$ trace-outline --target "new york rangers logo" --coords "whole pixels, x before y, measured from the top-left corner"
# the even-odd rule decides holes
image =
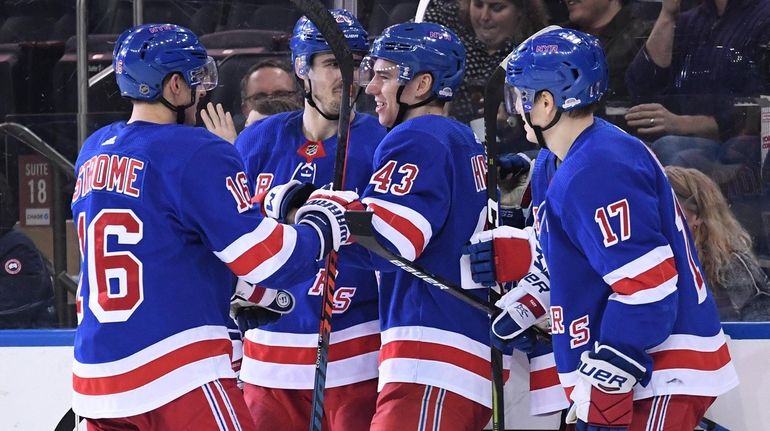
[[[552,44],[546,44],[542,45],[536,45],[535,48],[535,52],[538,53],[558,53],[558,45]]]
[[[4,265],[5,271],[9,274],[13,275],[17,274],[21,271],[22,267],[22,266],[21,262],[17,259],[14,258],[7,260]]]

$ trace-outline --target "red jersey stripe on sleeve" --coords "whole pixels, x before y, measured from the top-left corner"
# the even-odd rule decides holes
[[[276,224],[272,231],[266,238],[256,243],[233,260],[227,264],[234,273],[239,276],[243,276],[249,273],[265,261],[277,254],[283,247],[284,226],[280,224]]]
[[[655,288],[663,284],[677,275],[674,258],[672,257],[667,259],[655,266],[635,276],[621,279],[612,284],[612,289],[619,294],[630,295],[643,290]]]
[[[408,240],[414,250],[414,257],[412,258],[410,254],[399,250],[404,257],[416,259],[420,256],[424,249],[425,245],[425,237],[422,231],[408,219],[397,214],[381,206],[371,202],[368,206],[375,214],[380,219],[402,235]]]

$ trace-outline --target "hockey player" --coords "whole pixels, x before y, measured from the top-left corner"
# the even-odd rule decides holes
[[[76,163],[77,180],[72,202],[82,258],[80,284],[76,300],[79,324],[75,338],[73,374],[73,411],[88,419],[89,429],[198,430],[256,430],[236,383],[230,362],[232,347],[225,324],[232,285],[227,283],[233,273],[249,282],[273,286],[291,284],[311,277],[318,271],[317,260],[333,246],[329,223],[341,223],[318,213],[306,213],[296,226],[283,225],[263,217],[249,204],[250,190],[238,152],[231,145],[203,129],[193,127],[197,102],[217,84],[216,66],[192,31],[172,24],[140,25],[124,32],[116,43],[113,64],[121,94],[132,100],[133,108],[129,122],[116,122],[95,132],[84,143]]]
[[[304,110],[273,115],[244,130],[234,144],[243,157],[249,182],[256,185],[255,196],[267,196],[263,207],[268,215],[283,221],[289,210],[303,204],[311,191],[333,181],[342,80],[334,55],[315,25],[304,16],[296,23],[290,43],[295,72],[305,91]],[[304,429],[310,421],[324,273],[322,269],[315,277],[293,286],[282,286],[293,292],[296,298],[295,310],[271,325],[264,325],[246,332],[241,378],[245,381],[244,396],[259,429]],[[333,309],[333,321],[326,382],[324,430],[363,430],[368,428],[375,407],[377,394],[377,356],[380,344],[377,298],[377,282],[374,271],[351,267],[344,248],[340,253]],[[354,113],[349,134],[344,190],[364,190],[372,173],[371,161],[376,147],[386,130],[371,116]],[[358,62],[369,50],[368,34],[348,10],[338,9],[331,12]]]
[[[642,142],[593,115],[596,104],[607,89],[607,67],[603,52],[595,38],[574,30],[556,29],[535,37],[515,49],[507,65],[506,93],[508,111],[521,115],[529,139],[544,147],[537,158],[532,180],[535,229],[496,228],[494,238],[471,246],[476,282],[510,281],[512,275],[532,264],[531,254],[539,240],[551,276],[550,312],[555,360],[560,379],[572,402],[567,422],[576,422],[579,430],[629,429],[692,430],[716,397],[737,385],[737,379],[710,291],[705,284],[695,248],[683,214],[659,163]],[[506,338],[522,329],[511,320],[497,323],[495,332]]]
[[[444,104],[451,100],[463,78],[465,50],[455,34],[441,25],[430,23],[405,23],[389,27],[373,43],[370,56],[363,61],[360,76],[367,93],[374,96],[379,123],[391,129],[375,152],[373,164],[375,171],[362,195],[362,203],[374,212],[373,225],[381,242],[397,253],[459,284],[460,274],[457,264],[464,238],[482,227],[485,219],[484,149],[467,126],[443,116]],[[491,418],[491,377],[488,316],[454,297],[383,261],[359,247],[353,247],[363,253],[361,262],[386,271],[380,286],[380,310],[382,346],[380,352],[379,397],[370,430],[416,429],[449,430],[481,430]],[[320,190],[312,194],[309,202],[298,211],[298,215],[344,197],[343,193]],[[487,291],[477,290],[471,294],[486,298]]]

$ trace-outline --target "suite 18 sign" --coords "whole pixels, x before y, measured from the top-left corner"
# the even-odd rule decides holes
[[[39,155],[19,155],[18,159],[19,165],[19,215],[20,223],[25,226],[46,226],[50,224],[52,201],[52,169],[50,163],[43,157]]]

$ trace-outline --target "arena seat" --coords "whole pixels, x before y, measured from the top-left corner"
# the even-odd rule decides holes
[[[380,35],[383,30],[389,26],[395,24],[409,21],[414,19],[418,3],[416,1],[406,0],[397,1],[387,0],[378,0],[373,4],[371,13],[366,28],[370,36],[374,37]]]
[[[77,92],[76,53],[77,41],[75,37],[71,37],[66,43],[63,55],[53,68],[53,81],[54,103],[56,112],[63,113],[77,112]],[[105,112],[130,111],[130,103],[123,99],[120,95],[114,78],[106,78],[96,86],[89,89],[88,103],[90,112]],[[114,34],[96,34],[88,36],[87,42],[88,50],[88,73],[90,77],[107,67],[111,65],[114,42],[118,35]]]
[[[222,11],[222,1],[209,0],[203,1],[192,1],[147,0],[143,1],[143,23],[172,23],[189,28],[198,35],[212,32],[216,30]],[[133,25],[133,3],[128,0],[102,0],[94,3],[93,7],[98,11],[98,15],[91,13],[89,14],[94,21],[93,32],[110,33],[119,34]]]

